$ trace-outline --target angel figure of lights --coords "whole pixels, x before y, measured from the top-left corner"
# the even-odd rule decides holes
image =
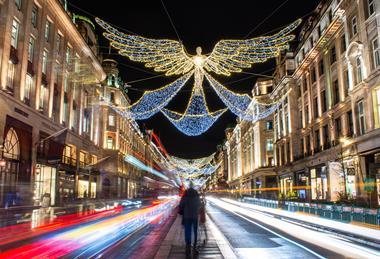
[[[202,87],[205,78],[230,111],[245,120],[255,121],[263,117],[263,114],[252,113],[252,110],[263,110],[266,117],[266,110],[273,111],[276,104],[269,105],[260,103],[246,94],[242,95],[233,92],[225,87],[209,74],[214,73],[218,75],[229,76],[233,73],[240,73],[244,69],[250,68],[253,64],[264,62],[279,55],[282,50],[288,49],[290,41],[294,39],[294,35],[289,34],[299,26],[301,19],[297,20],[274,35],[242,40],[220,40],[209,55],[203,55],[201,46],[196,48],[196,55],[188,54],[181,42],[168,39],[151,39],[136,35],[132,35],[123,33],[101,19],[96,18],[97,23],[106,31],[104,35],[110,42],[111,46],[117,49],[120,55],[128,57],[132,61],[145,63],[146,67],[153,68],[157,72],[161,72],[168,76],[181,76],[172,83],[153,91],[146,91],[140,99],[128,108],[129,115],[137,120],[146,119],[160,111],[181,131],[187,135],[194,136],[199,135],[207,131],[218,118],[224,113],[225,109],[213,112],[208,110]],[[184,114],[173,111],[164,108],[194,74],[194,84],[191,98]],[[260,108],[251,109],[252,103]],[[280,104],[280,100],[275,103]]]

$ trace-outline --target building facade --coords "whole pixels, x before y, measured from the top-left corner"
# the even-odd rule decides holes
[[[325,201],[356,200],[356,204],[378,206],[380,189],[380,134],[379,114],[380,105],[380,37],[380,3],[374,0],[332,0],[321,2],[313,16],[308,19],[302,29],[298,45],[278,58],[272,97],[277,98],[286,94],[286,99],[274,114],[274,141],[275,163],[278,168],[281,195],[286,198],[294,198],[310,201]]]
[[[274,167],[273,152],[273,124],[272,115],[264,119],[253,123],[248,121],[239,121],[234,129],[226,129],[226,141],[225,146],[227,159],[228,177],[228,184],[231,189],[238,192],[241,195],[249,195],[257,197],[275,198],[277,192],[272,189],[278,184]],[[267,100],[273,88],[272,80],[261,80],[259,79],[255,85],[252,92],[255,98],[261,101]]]
[[[67,12],[65,1],[51,0],[7,0],[0,2],[0,161],[0,206],[21,205],[40,205],[47,206],[62,205],[77,199],[96,198],[137,197],[143,175],[140,169],[124,162],[125,155],[132,154],[148,165],[155,159],[147,147],[149,143],[134,121],[123,118],[99,103],[103,98],[123,107],[129,106],[129,100],[120,82],[116,65],[112,60],[100,61],[97,48],[97,38],[94,32],[95,26],[88,18]]]

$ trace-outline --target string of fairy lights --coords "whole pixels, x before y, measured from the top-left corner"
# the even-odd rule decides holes
[[[262,103],[246,94],[238,94],[224,86],[211,76],[211,72],[218,75],[229,76],[233,73],[242,73],[243,69],[250,68],[253,64],[264,62],[279,55],[281,51],[289,48],[289,42],[294,39],[294,35],[289,34],[299,26],[301,19],[297,20],[274,35],[241,40],[220,40],[215,46],[212,52],[207,55],[202,54],[201,46],[196,48],[196,55],[189,55],[180,41],[165,39],[152,39],[121,32],[103,20],[96,18],[96,22],[106,31],[102,34],[110,41],[111,46],[118,50],[119,54],[127,57],[132,61],[144,63],[146,67],[152,68],[157,72],[161,72],[168,76],[182,76],[172,83],[153,91],[146,91],[138,101],[126,108],[125,113],[134,119],[141,120],[149,118],[160,111],[179,131],[188,136],[198,136],[207,131],[227,109],[243,120],[256,121],[268,116],[278,108],[282,100],[276,100],[270,104]],[[164,108],[177,94],[193,75],[194,77],[194,84],[191,95],[184,113],[182,113]],[[211,112],[208,108],[204,94],[203,85],[204,77],[227,108]]]

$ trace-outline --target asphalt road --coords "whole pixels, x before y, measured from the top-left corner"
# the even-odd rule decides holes
[[[264,222],[257,219],[268,217],[264,215],[256,214],[257,218],[249,216],[251,211],[245,214],[243,208],[218,200],[216,203],[209,202],[207,208],[208,214],[219,229],[229,242],[235,253],[238,258],[334,258],[378,258],[375,250],[374,253],[368,252],[367,248],[363,247],[362,257],[353,254],[350,256],[349,251],[343,247],[338,247],[335,249],[327,248],[323,243],[319,243],[318,239],[321,235],[325,235],[326,240],[337,238],[337,245],[342,244],[340,242],[348,242],[342,238],[340,239],[331,235],[318,232],[313,235],[312,230],[299,226],[289,227],[289,232],[283,230],[278,228],[279,224],[285,225],[290,223],[286,222],[282,222],[278,219],[269,219],[270,224]],[[309,240],[303,236],[308,234],[312,233],[309,237]]]

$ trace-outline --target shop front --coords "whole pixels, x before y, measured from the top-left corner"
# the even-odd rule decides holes
[[[7,116],[4,131],[4,138],[0,142],[2,146],[0,150],[0,206],[5,207],[29,204],[32,202],[31,173],[31,158],[32,136],[32,127],[12,117]]]
[[[292,198],[296,196],[294,193],[294,187],[293,189],[294,183],[294,174],[292,173],[287,173],[289,174],[281,175],[280,178],[280,193],[282,196],[283,197],[289,199],[287,198]]]
[[[323,165],[324,166],[319,166],[312,168],[308,169],[310,170],[310,179],[311,195],[311,199],[314,200],[327,200],[328,198],[328,190],[329,190],[327,174],[327,167]]]
[[[305,200],[309,199],[310,193],[309,189],[310,187],[309,174],[307,173],[303,170],[295,172],[295,176],[297,189],[298,198],[301,200]]]
[[[67,170],[60,169],[58,172],[58,198],[59,204],[64,204],[68,202],[73,201],[75,196],[75,171]]]
[[[56,168],[40,164],[36,164],[35,174],[34,197],[35,204],[44,207],[54,206],[56,202],[56,186],[57,172]]]

